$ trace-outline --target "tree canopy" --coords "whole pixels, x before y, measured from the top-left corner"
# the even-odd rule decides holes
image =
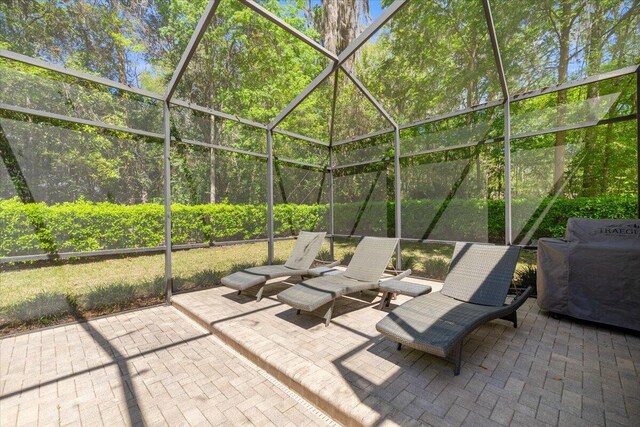
[[[433,116],[504,99],[481,0],[444,0],[434,2],[410,1],[344,64],[346,69],[332,74],[281,122],[277,128],[332,143],[378,131],[391,130],[391,125],[355,84],[360,81],[397,123],[405,125]],[[208,1],[204,0],[11,0],[0,2],[0,48],[158,93],[164,92]],[[637,194],[637,131],[635,121],[621,121],[638,110],[635,77],[625,76],[511,103],[513,197],[531,200],[532,211],[520,212],[526,223],[543,200],[554,195],[569,198]],[[162,144],[158,138],[109,131],[0,109],[2,156],[0,198],[20,197],[53,204],[82,198],[128,204],[162,201]],[[511,96],[640,63],[640,0],[491,0],[508,90]],[[239,2],[223,0],[176,89],[175,98],[265,124],[271,122],[330,62],[325,56]],[[410,199],[462,199],[499,200],[504,198],[504,108],[498,107],[403,129],[401,139],[403,197]],[[172,199],[180,203],[265,203],[265,158],[221,151],[215,145],[260,154],[266,153],[266,133],[261,129],[184,107],[172,106]],[[162,110],[160,101],[2,58],[0,62],[0,103],[162,134]],[[258,3],[328,49],[340,53],[392,0],[383,0],[374,8],[365,0],[262,0]],[[274,153],[280,160],[274,191],[278,201],[310,204],[327,203],[327,146],[275,133]],[[334,162],[344,165],[368,160],[380,162],[377,167],[347,168],[336,175],[336,201],[366,204],[368,198],[393,201],[393,168],[386,167],[394,152],[391,133],[335,147]],[[589,123],[590,128],[575,130],[564,128]],[[285,162],[289,159],[321,168]]]

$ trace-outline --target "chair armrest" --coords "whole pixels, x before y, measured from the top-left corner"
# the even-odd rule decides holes
[[[513,300],[508,306],[512,309],[516,309],[520,307],[529,297],[532,293],[533,292],[533,288],[532,286],[528,286],[521,294],[516,296]]]
[[[382,282],[386,282],[392,280],[400,280],[409,276],[412,272],[412,270],[410,269],[408,269],[395,276],[381,280],[381,284]]]
[[[340,264],[340,260],[337,260],[325,265],[325,267],[331,268],[332,267],[338,266]]]

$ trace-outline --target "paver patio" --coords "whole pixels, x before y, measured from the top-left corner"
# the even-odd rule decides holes
[[[556,320],[539,311],[532,298],[519,311],[520,327],[515,329],[506,321],[494,321],[478,329],[464,342],[462,374],[454,378],[450,366],[440,359],[408,348],[398,352],[394,343],[379,336],[373,325],[387,313],[377,310],[378,296],[372,293],[340,299],[332,325],[325,327],[322,319],[308,314],[296,315],[294,310],[278,302],[273,295],[284,286],[274,285],[261,303],[223,287],[173,296],[175,307],[156,307],[0,339],[0,425],[274,425],[326,425],[332,421],[310,405],[308,401],[344,425],[524,425],[636,426],[640,424],[640,336],[568,320]],[[182,310],[211,331],[214,337],[178,311]],[[252,362],[229,349],[220,338]]]
[[[162,306],[107,317],[87,322],[43,330],[0,340],[0,426],[62,425],[105,426],[132,425],[278,425],[327,425],[326,420],[287,394],[253,365],[239,359],[214,337],[173,308]]]
[[[343,298],[337,308],[331,326],[325,327],[322,319],[308,314],[296,315],[295,310],[278,302],[274,295],[278,290],[277,285],[260,304],[249,296],[239,295],[224,287],[175,296],[174,303],[259,365],[342,423],[377,425],[384,423],[406,425],[573,425],[640,426],[640,337],[617,330],[566,320],[557,320],[539,311],[534,299],[530,299],[519,311],[520,326],[515,330],[509,322],[497,320],[482,326],[464,342],[462,374],[454,378],[450,365],[438,358],[410,349],[396,350],[396,344],[380,336],[373,325],[387,313],[377,310],[378,296],[366,293],[361,300]]]

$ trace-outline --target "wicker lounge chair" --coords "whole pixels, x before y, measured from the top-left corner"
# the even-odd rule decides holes
[[[460,371],[463,338],[485,322],[499,318],[511,321],[517,327],[517,310],[532,292],[532,288],[528,288],[519,295],[508,305],[504,304],[512,279],[520,251],[519,247],[497,246],[457,243],[449,271],[441,292],[423,295],[410,300],[392,311],[375,326],[377,330],[398,344],[398,350],[403,344],[446,359],[454,363],[454,374],[458,375]]]
[[[347,268],[343,273],[326,275],[306,280],[281,292],[277,296],[278,300],[298,310],[298,314],[302,310],[310,312],[318,310],[323,313],[326,327],[330,323],[334,304],[336,299],[344,295],[360,291],[376,289],[379,287],[380,279],[398,243],[398,239],[390,238],[365,237],[359,244]]]
[[[293,276],[316,276],[314,269],[310,268],[322,245],[326,233],[322,232],[306,232],[302,231],[299,235],[293,250],[284,265],[270,265],[254,267],[236,272],[221,279],[221,284],[236,290],[240,293],[251,288],[259,288],[257,294],[257,301],[261,300],[264,288],[267,280]],[[334,267],[338,262],[329,265]]]

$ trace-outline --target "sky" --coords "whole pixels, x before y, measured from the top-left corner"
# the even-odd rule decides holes
[[[382,10],[382,5],[380,0],[369,0],[370,11],[371,19],[374,20],[381,14]],[[321,4],[321,0],[312,0],[311,3],[313,5],[319,5]]]

